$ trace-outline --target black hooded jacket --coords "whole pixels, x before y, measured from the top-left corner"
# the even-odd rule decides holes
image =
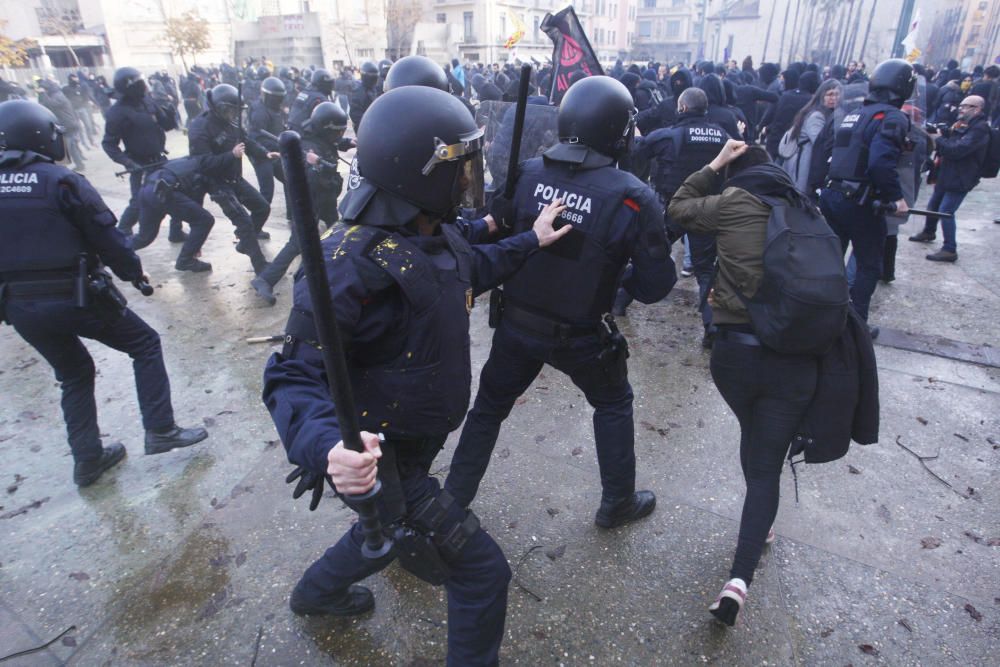
[[[708,107],[707,120],[720,126],[734,139],[738,139],[742,137],[737,124],[737,119],[734,113],[727,107],[724,87],[721,79],[716,74],[708,74],[703,77],[699,87],[705,92],[708,99]]]

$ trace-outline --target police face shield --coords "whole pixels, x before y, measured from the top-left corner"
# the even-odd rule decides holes
[[[126,93],[128,96],[136,99],[144,97],[148,90],[148,87],[145,80],[141,77],[136,77],[128,81],[126,89]]]
[[[473,132],[460,136],[457,143],[447,144],[439,138],[435,138],[434,153],[421,172],[427,177],[437,168],[441,168],[442,163],[458,162],[452,189],[452,201],[465,208],[479,208],[483,206],[485,198],[485,183],[482,151],[484,130],[478,129]]]
[[[60,125],[56,124],[52,124],[51,153],[50,157],[57,162],[65,161],[66,157],[66,148],[64,134],[64,128]]]
[[[226,103],[217,103],[213,109],[218,116],[232,125],[236,126],[239,115],[239,109],[237,105]]]
[[[280,111],[283,105],[284,96],[269,92],[262,91],[262,96],[264,104],[270,111]]]

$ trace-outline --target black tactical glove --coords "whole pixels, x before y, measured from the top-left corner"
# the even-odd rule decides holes
[[[515,210],[512,202],[501,194],[497,193],[493,197],[491,202],[489,211],[498,227],[501,233],[505,235],[512,232],[515,221]]]
[[[324,487],[323,482],[325,479],[332,489],[336,490],[332,482],[329,477],[299,466],[287,476],[285,482],[290,483],[299,480],[293,492],[293,499],[299,499],[306,491],[311,490],[312,494],[309,507],[310,511],[315,511],[319,504],[324,494]]]
[[[142,168],[142,165],[131,159],[127,158],[123,164],[123,165],[127,171],[131,172],[136,171]]]

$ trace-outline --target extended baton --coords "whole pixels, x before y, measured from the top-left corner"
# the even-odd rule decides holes
[[[263,136],[276,142],[279,142],[279,138],[265,130],[258,130],[258,133]],[[337,168],[336,164],[320,158],[319,162],[325,166]],[[352,166],[352,162],[338,155],[338,159],[350,167]]]
[[[921,216],[944,218],[954,218],[954,213],[939,212],[921,209],[909,208],[906,213]],[[876,199],[872,205],[876,211],[892,214],[896,212],[897,208],[895,202],[888,202],[884,203]]]
[[[279,140],[280,149],[295,229],[301,251],[301,264],[307,283],[329,388],[340,426],[344,447],[362,454],[364,449],[342,341],[329,289],[318,228],[313,210],[306,174],[300,136],[292,131],[284,131]],[[383,533],[375,502],[381,490],[381,484],[377,479],[372,489],[365,494],[344,496],[346,501],[358,514],[364,535],[363,555],[369,559],[381,559],[391,552],[393,544]]]
[[[128,174],[135,173],[140,173],[165,165],[167,160],[157,162],[146,165],[142,165],[138,167],[117,172],[114,175],[119,178],[121,178]]]
[[[529,63],[522,65],[515,114],[511,151],[509,156],[507,174],[505,182],[504,197],[509,201],[513,199],[515,188],[516,172],[519,161],[519,156],[525,119],[532,67]]]

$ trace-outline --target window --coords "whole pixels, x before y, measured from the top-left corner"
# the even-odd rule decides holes
[[[469,42],[474,41],[473,30],[473,12],[463,12],[464,37],[464,41]]]
[[[686,0],[673,0],[672,5],[674,7],[680,7],[686,4]]]
[[[643,7],[646,8],[655,8],[656,6],[656,0],[643,0]]]
[[[638,21],[638,36],[643,37],[650,37],[652,33],[652,21]]]
[[[681,22],[678,20],[668,20],[666,23],[666,37],[671,38],[675,38],[680,36]]]
[[[533,41],[537,42],[540,41],[540,20],[538,16],[535,16],[533,20]]]
[[[360,58],[374,59],[374,48],[356,48],[356,55]]]
[[[447,23],[447,14],[443,13],[439,13],[437,14],[436,15],[436,22],[439,23]]]

